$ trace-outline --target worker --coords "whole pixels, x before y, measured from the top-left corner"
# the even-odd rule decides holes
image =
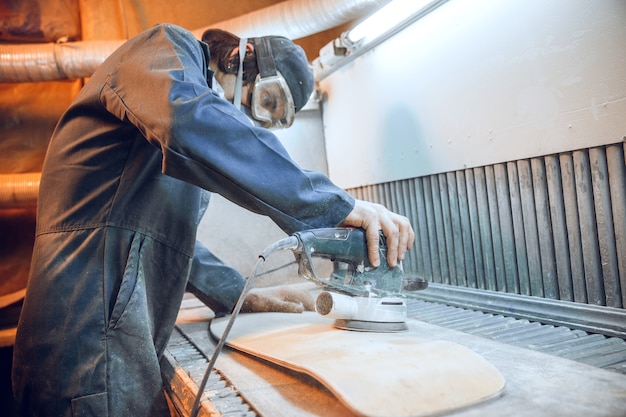
[[[200,42],[190,32],[174,25],[160,24],[128,40],[96,70],[59,121],[51,139],[42,171],[31,272],[16,337],[12,375],[17,412],[21,416],[169,416],[158,362],[170,337],[185,290],[190,288],[219,312],[232,310],[245,280],[196,241],[196,229],[207,205],[207,192],[217,193],[247,209],[270,217],[284,232],[341,225],[365,228],[371,263],[378,265],[378,230],[384,231],[388,246],[388,262],[393,267],[413,245],[414,234],[408,219],[377,204],[356,200],[320,173],[303,170],[294,162],[268,127],[288,127],[313,91],[313,78],[303,50],[285,38],[270,36],[243,41],[224,31],[208,31]],[[247,304],[249,312],[285,307],[275,301],[281,298],[289,305],[289,289],[281,288],[274,291],[257,291]]]

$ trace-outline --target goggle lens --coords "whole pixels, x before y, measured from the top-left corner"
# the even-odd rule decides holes
[[[295,116],[295,106],[288,85],[279,72],[278,75],[263,78],[257,77],[252,95],[251,109],[254,118],[260,121],[266,128],[287,128],[293,123]]]

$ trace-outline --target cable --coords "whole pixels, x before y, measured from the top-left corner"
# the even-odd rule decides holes
[[[207,383],[218,356],[224,346],[229,333],[234,323],[236,317],[240,311],[245,299],[259,268],[272,253],[278,250],[284,250],[288,249],[293,250],[297,248],[299,243],[295,236],[290,236],[274,243],[264,250],[255,264],[252,272],[246,281],[236,304],[219,341],[211,357],[195,399],[190,417],[197,417],[199,410],[199,405]]]
[[[271,269],[269,269],[260,273],[257,274],[257,276],[262,276],[278,271],[290,266],[298,264],[296,260],[289,262]]]

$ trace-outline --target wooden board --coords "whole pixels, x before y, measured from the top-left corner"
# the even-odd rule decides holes
[[[306,373],[324,384],[337,398],[358,415],[372,417],[430,416],[461,409],[500,395],[504,391],[505,379],[495,367],[468,348],[452,342],[420,338],[415,329],[400,333],[371,333],[340,330],[333,327],[333,321],[310,312],[299,314],[271,313],[242,314],[236,319],[227,342],[228,346],[295,371]],[[215,339],[222,336],[228,317],[212,321],[210,330]]]

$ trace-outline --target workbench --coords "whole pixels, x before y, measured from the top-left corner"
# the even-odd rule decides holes
[[[527,416],[539,417],[572,416],[594,416],[617,417],[626,416],[626,374],[614,369],[609,370],[530,349],[420,321],[419,327],[423,337],[449,341],[461,344],[481,355],[499,369],[507,381],[505,392],[499,397],[451,414],[456,417]],[[225,347],[218,359],[213,374],[207,385],[200,415],[208,416],[329,417],[349,417],[354,416],[327,389],[308,376],[292,372]],[[209,336],[208,327],[212,312],[190,299],[184,305],[176,328],[163,361],[164,377],[171,396],[182,417],[188,415],[215,343]],[[413,306],[411,316],[420,316]]]

